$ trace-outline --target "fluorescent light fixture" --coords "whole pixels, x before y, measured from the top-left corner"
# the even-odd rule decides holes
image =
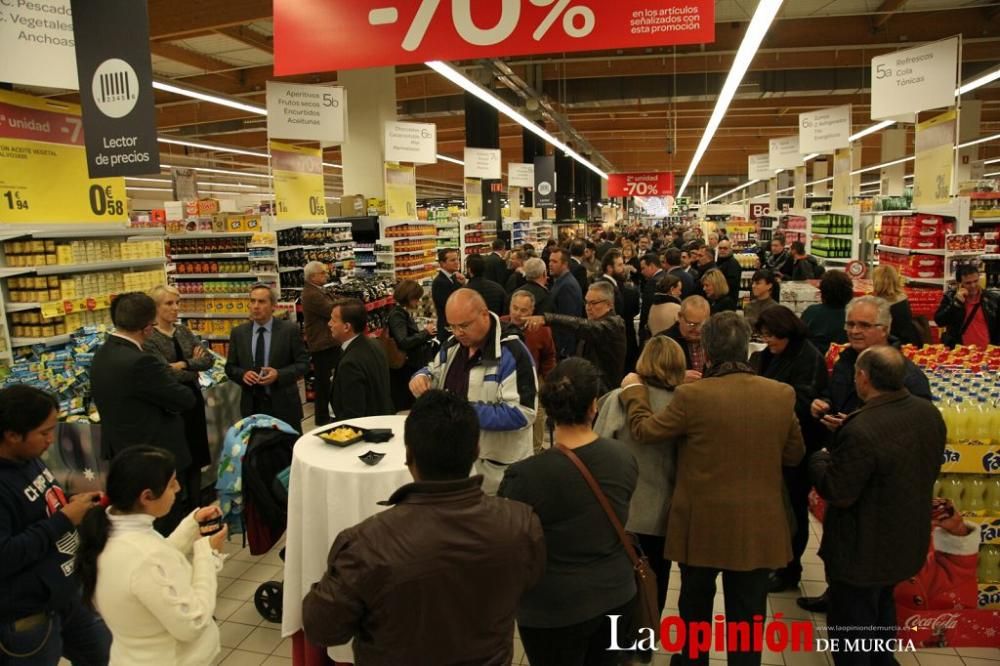
[[[812,153],[803,157],[803,162],[807,162],[813,159],[814,159],[820,155],[819,153]]]
[[[684,178],[675,196],[681,197],[709,146],[743,78],[771,24],[782,4],[782,0],[761,0],[748,27],[713,111]]]
[[[986,160],[982,163],[985,165],[993,164],[996,163],[1000,163],[1000,158],[996,158],[994,159]]]
[[[244,172],[232,170],[176,165],[160,164],[161,169],[171,169],[176,168],[189,169],[200,172],[214,173],[239,177],[255,177],[269,179],[273,179],[272,175],[250,172]]]
[[[146,182],[163,183],[172,183],[172,180],[168,178],[158,178],[136,177],[127,176],[125,180],[132,181]]]
[[[341,201],[341,197],[329,196],[327,196],[323,197],[327,200],[340,201]]]
[[[225,183],[213,181],[206,181],[201,184],[213,187],[230,187],[246,189],[259,189],[264,186],[238,183]]]
[[[1000,172],[994,172],[992,173],[987,173],[983,175],[986,177],[996,177],[1000,176]]]
[[[880,164],[851,171],[850,175],[856,175],[888,167],[914,160],[914,156],[909,156],[895,160],[894,160]]]
[[[267,112],[266,108],[259,106],[245,103],[234,99],[179,86],[159,80],[153,80],[153,87],[154,89],[228,107],[260,115],[266,116]]]
[[[955,95],[958,96],[999,79],[1000,79],[1000,66],[991,72],[982,75],[965,84],[956,89]]]
[[[890,120],[883,120],[865,129],[850,136],[848,140],[852,142],[891,126],[895,124],[896,121]]]
[[[808,182],[805,183],[805,186],[810,186],[827,182],[831,182],[835,179],[831,176],[826,178]]]
[[[322,165],[328,167],[339,169],[343,169],[343,165],[339,164],[333,163],[322,162]]]
[[[463,166],[465,165],[464,161],[455,158],[440,154],[437,154],[436,157],[440,160]]]
[[[988,142],[1000,139],[1000,134],[996,134],[990,136],[962,143],[955,146],[956,150],[964,148],[982,143]]]
[[[552,145],[558,150],[562,150],[565,154],[596,173],[602,178],[608,180],[608,175],[581,155],[536,124],[525,117],[487,90],[473,82],[448,64],[440,61],[429,61],[425,64],[445,78],[467,91]],[[764,0],[768,2],[776,2],[780,4],[780,0]]]
[[[865,183],[861,183],[859,188],[873,187],[878,186],[878,187],[882,186],[880,181],[873,181],[871,182]]]
[[[912,180],[914,177],[914,175],[912,174],[908,174],[904,176],[904,180]]]
[[[737,192],[754,184],[761,181],[759,179],[755,179],[743,184],[736,187],[717,196],[707,200],[704,203],[708,204],[723,198],[733,193]]]
[[[205,143],[164,137],[157,137],[158,142],[167,144],[176,145],[220,152],[224,152],[257,157],[269,158],[269,154],[265,153],[222,145]]]

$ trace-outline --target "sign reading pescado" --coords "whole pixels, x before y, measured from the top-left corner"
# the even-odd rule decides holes
[[[4,14],[0,18],[0,43],[3,47],[3,55],[0,59],[0,80],[11,83],[78,90],[78,81],[70,0],[49,0],[35,2],[11,0],[2,0],[0,4]]]

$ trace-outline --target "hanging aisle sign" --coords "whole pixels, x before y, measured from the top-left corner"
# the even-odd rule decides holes
[[[127,197],[123,177],[90,179],[88,175],[82,123],[78,106],[0,90],[0,222],[14,223],[39,222],[68,223],[91,222],[107,223],[127,220]]]
[[[77,90],[78,86],[74,36],[70,0],[47,0],[39,2],[4,0],[0,5],[4,13],[0,21],[0,42],[3,46],[3,55],[0,59],[0,81],[18,84]]]
[[[478,220],[483,217],[483,207],[482,184],[481,180],[477,178],[464,178],[464,186],[466,206],[466,215],[469,219]]]
[[[748,155],[748,176],[750,180],[760,180],[767,181],[773,175],[773,171],[770,166],[769,157],[769,153],[763,154]]]
[[[852,110],[850,104],[806,113],[799,114],[799,150],[804,154],[816,153],[831,154],[837,149],[849,146],[852,132]]]
[[[874,58],[871,62],[871,119],[876,120],[892,119],[903,114],[912,114],[923,110],[949,107],[953,105],[958,81],[958,60],[959,38],[955,37]]]
[[[154,103],[148,21],[146,4],[132,0],[72,0],[76,56],[89,176],[95,177],[160,174],[159,148],[156,133],[156,111]]]
[[[501,180],[501,149],[476,148],[464,147],[464,174],[466,178],[478,178],[486,180]]]
[[[623,196],[661,196],[672,195],[674,191],[674,174],[670,172],[640,172],[636,173],[625,173],[609,174],[608,185],[608,196],[616,197]]]
[[[278,220],[300,221],[311,220],[326,221],[325,194],[322,165],[322,149],[290,145],[272,140],[269,144],[276,205],[276,216]]]
[[[413,220],[417,214],[415,167],[408,165],[385,163],[384,168],[384,180],[386,200],[386,214],[389,219],[398,220]]]
[[[436,125],[432,123],[417,123],[389,121],[384,124],[384,142],[385,162],[404,162],[416,164],[433,164],[437,162]]]
[[[534,207],[539,208],[554,208],[556,204],[556,189],[554,156],[539,156],[534,158]]]
[[[929,205],[949,202],[954,169],[955,153],[954,149],[957,123],[955,108],[916,125],[913,200],[915,205]]]
[[[799,135],[784,137],[769,140],[769,168],[775,171],[781,169],[793,169],[803,163],[802,156],[799,146]]]
[[[508,187],[519,187],[534,188],[534,164],[522,163],[508,163]]]
[[[715,41],[715,2],[711,0],[689,0],[666,3],[661,0],[620,0],[616,2],[584,2],[525,0],[456,0],[398,0],[394,3],[381,0],[358,0],[334,2],[327,0],[275,0],[273,4],[274,21],[275,75],[285,75],[424,62],[434,60],[452,61],[518,55],[709,43]]]
[[[343,87],[322,85],[296,84],[268,81],[266,85],[267,133],[269,138],[315,141],[327,144],[339,144],[344,142],[346,135],[346,92]]]

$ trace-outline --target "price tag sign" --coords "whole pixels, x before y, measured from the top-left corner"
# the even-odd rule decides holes
[[[320,148],[311,148],[269,141],[276,205],[276,216],[278,220],[289,221],[326,220],[325,193],[322,166],[322,153]]]
[[[415,167],[408,165],[385,163],[385,176],[386,214],[388,218],[396,220],[413,220],[416,216],[416,190]]]
[[[89,179],[80,110],[78,106],[0,90],[0,178],[0,223],[99,223],[122,222],[127,221],[127,203],[124,179],[120,177]]]
[[[624,196],[628,197],[635,196],[664,196],[673,194],[674,189],[673,172],[641,172],[639,173],[624,173],[610,174],[608,181],[608,195],[614,197]]]

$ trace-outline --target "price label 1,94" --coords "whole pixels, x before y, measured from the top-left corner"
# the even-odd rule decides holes
[[[56,222],[61,223],[107,223],[127,220],[127,200],[124,178],[90,179],[88,175],[79,106],[0,90],[0,223]]]
[[[273,140],[269,142],[276,204],[276,217],[280,220],[298,221],[309,220],[327,220],[321,149],[286,144]]]

